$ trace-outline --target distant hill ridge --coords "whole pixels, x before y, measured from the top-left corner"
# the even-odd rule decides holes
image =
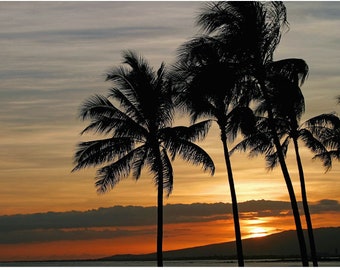
[[[299,257],[299,248],[296,233],[296,231],[291,230],[262,237],[245,239],[242,241],[243,245],[244,255],[246,259],[259,258],[275,258],[279,259]],[[232,259],[236,258],[236,254],[235,241],[215,244],[169,251],[163,252],[164,260],[195,259]],[[322,228],[314,229],[314,234],[318,256],[321,257],[340,257],[340,227],[331,227],[327,228]],[[118,255],[102,258],[98,260],[153,260],[157,257],[154,252],[149,254],[134,255],[130,254]],[[309,253],[309,244],[306,230],[304,230],[307,248]]]

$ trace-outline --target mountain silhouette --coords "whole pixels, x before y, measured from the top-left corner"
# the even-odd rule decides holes
[[[244,254],[246,259],[265,258],[274,258],[278,259],[293,258],[299,258],[300,255],[298,241],[296,235],[296,231],[291,230],[278,233],[263,237],[244,239],[243,242]],[[182,249],[169,251],[164,251],[164,259],[167,260],[192,259],[236,259],[236,246],[234,241]],[[340,257],[340,227],[330,227],[328,228],[322,228],[314,229],[315,239],[317,250],[317,254],[319,258]],[[99,259],[100,260],[155,260],[157,254],[153,253],[148,254],[139,254],[141,255],[125,254],[112,256]],[[305,238],[308,241],[306,229],[304,230]],[[310,250],[308,250],[308,254],[310,255]]]

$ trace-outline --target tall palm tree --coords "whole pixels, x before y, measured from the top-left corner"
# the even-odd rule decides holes
[[[203,36],[191,40],[180,47],[178,60],[174,67],[173,78],[176,83],[176,102],[177,106],[190,114],[193,124],[197,119],[208,117],[214,120],[219,126],[228,178],[228,181],[231,195],[238,263],[239,266],[244,266],[244,261],[238,212],[237,200],[231,163],[228,151],[228,141],[232,142],[235,138],[239,130],[246,133],[250,132],[252,125],[252,113],[248,106],[250,100],[242,95],[243,88],[237,85],[239,79],[242,78],[227,55],[223,55],[223,51],[219,50],[221,45],[218,41],[208,37]]]
[[[273,106],[273,110],[276,128],[279,132],[280,138],[282,142],[282,147],[284,155],[286,156],[289,143],[292,139],[294,145],[295,155],[300,178],[301,194],[307,227],[312,261],[314,266],[318,266],[317,255],[311,218],[308,204],[304,173],[300,154],[298,140],[301,139],[307,147],[317,154],[325,152],[326,148],[319,140],[314,137],[311,128],[307,128],[305,124],[300,125],[299,122],[305,109],[304,98],[300,88],[296,82],[292,82],[280,74],[274,74],[271,76],[270,89],[270,96]],[[241,142],[232,149],[231,153],[236,150],[245,150],[251,147],[251,155],[261,153],[266,155],[268,168],[273,169],[278,163],[278,156],[270,136],[267,118],[261,118],[258,124],[258,131]],[[265,105],[260,103],[257,111],[261,113],[265,112]],[[324,165],[328,167],[331,160],[324,157]]]
[[[198,17],[198,23],[206,33],[213,36],[222,41],[226,44],[225,50],[229,50],[235,52],[236,57],[241,64],[247,70],[248,76],[252,77],[266,102],[266,112],[268,115],[269,126],[274,145],[277,151],[278,158],[288,191],[292,207],[301,256],[303,266],[308,266],[308,257],[298,207],[294,190],[275,125],[274,118],[267,87],[266,76],[266,68],[273,63],[273,54],[280,41],[283,29],[288,25],[286,15],[286,9],[284,3],[277,1],[272,2],[266,1],[264,2],[252,1],[209,2]],[[282,65],[282,69],[286,67]]]
[[[187,161],[196,165],[201,163],[203,170],[209,170],[212,175],[215,169],[212,160],[204,150],[194,143],[195,140],[202,139],[207,134],[210,124],[209,120],[187,127],[171,127],[173,120],[174,110],[169,83],[166,79],[164,63],[155,73],[144,58],[138,56],[133,51],[125,51],[123,55],[123,63],[129,67],[121,66],[113,69],[107,76],[107,80],[111,81],[115,84],[110,90],[108,97],[96,95],[84,102],[80,110],[80,116],[84,121],[90,118],[91,122],[82,132],[94,131],[109,136],[104,139],[79,143],[74,157],[76,165],[73,171],[92,166],[103,165],[97,170],[96,183],[99,193],[103,193],[114,187],[122,179],[132,174],[133,178],[139,179],[143,168],[147,167],[153,176],[157,190],[157,266],[163,266],[163,257],[162,253],[163,237],[163,189],[167,190],[167,196],[171,193],[173,185],[173,170],[171,162],[177,154]],[[113,99],[113,104],[109,99]]]

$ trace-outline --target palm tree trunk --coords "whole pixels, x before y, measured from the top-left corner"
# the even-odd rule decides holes
[[[302,228],[298,207],[294,190],[285,160],[279,138],[278,137],[275,126],[271,103],[266,90],[265,82],[263,80],[259,82],[262,92],[263,96],[266,101],[267,107],[268,118],[271,135],[273,139],[276,150],[278,155],[279,161],[289,195],[295,223],[296,227],[297,236],[299,244],[300,251],[302,264],[304,266],[308,266],[308,258],[305,241]]]
[[[158,268],[163,266],[163,179],[158,179],[161,181],[158,183],[158,187],[157,212],[157,221],[158,219],[157,226],[157,264]]]
[[[240,227],[237,201],[235,188],[234,183],[232,170],[230,158],[228,149],[227,145],[225,129],[224,127],[220,127],[221,129],[221,138],[223,146],[226,165],[230,190],[232,202],[232,206],[234,225],[235,234],[236,242],[237,254],[238,262],[238,266],[243,267],[244,265],[244,261],[242,243]]]
[[[163,175],[161,155],[158,146],[155,147],[156,161],[159,165],[160,164],[158,171],[157,179],[158,183],[157,188],[158,192],[157,193],[157,266],[159,267],[163,267]]]
[[[157,206],[157,266],[163,266],[163,179],[158,183]]]
[[[318,266],[318,265],[315,242],[314,237],[312,223],[308,205],[307,194],[305,184],[304,174],[301,160],[298,148],[298,143],[296,138],[293,138],[294,145],[296,156],[297,164],[299,172],[302,199],[305,216],[307,227],[309,239],[309,241],[313,266]]]

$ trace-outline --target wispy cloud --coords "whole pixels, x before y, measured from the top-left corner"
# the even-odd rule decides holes
[[[204,2],[196,1],[110,1],[98,2],[2,1],[0,5],[0,82],[0,137],[0,167],[1,189],[0,203],[4,212],[32,212],[36,209],[69,209],[69,202],[65,202],[65,197],[80,209],[95,207],[99,205],[112,205],[112,198],[108,196],[100,202],[94,191],[92,174],[71,177],[69,173],[72,167],[72,155],[84,123],[78,120],[77,111],[82,101],[90,95],[96,93],[105,94],[111,85],[104,81],[106,70],[121,63],[121,50],[133,49],[144,55],[155,68],[163,61],[171,65],[175,58],[175,52],[179,45],[196,34],[195,18]],[[339,95],[340,73],[337,56],[340,37],[338,31],[340,2],[291,2],[286,2],[290,31],[283,36],[276,58],[291,57],[303,57],[310,66],[310,75],[303,88],[307,104],[306,117],[339,109],[332,97]],[[220,147],[214,138],[207,147],[208,152],[213,154],[219,167],[214,178],[209,178],[193,170],[188,170],[186,165],[176,164],[175,172],[177,181],[170,201],[219,201],[226,197],[227,188],[223,189],[225,181],[224,163],[221,158]],[[263,160],[251,161],[258,166],[253,171],[247,159],[232,157],[237,180],[238,198],[251,198],[256,190],[256,199],[284,196],[276,181],[263,181],[264,178],[280,178],[275,175],[264,176]],[[133,184],[125,189],[121,186],[115,195],[114,204],[135,204],[135,193]],[[314,190],[328,198],[339,198],[328,185],[319,186],[319,176],[308,175],[309,185],[313,179]],[[152,205],[153,194],[138,201],[144,205]],[[201,184],[209,181],[202,192]],[[262,183],[254,189],[251,183]],[[148,186],[150,193],[154,192],[153,186]],[[327,174],[331,182],[334,176]],[[140,189],[147,189],[140,183]],[[313,170],[311,165],[306,173]]]

